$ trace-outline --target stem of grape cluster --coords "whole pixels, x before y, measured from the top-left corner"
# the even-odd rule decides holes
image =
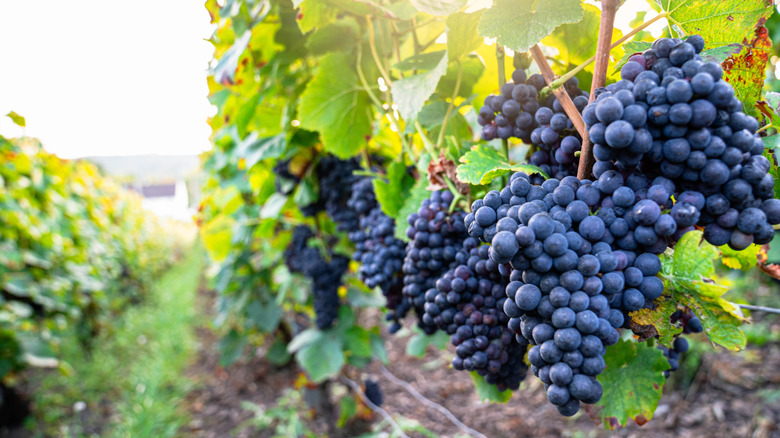
[[[446,129],[451,115],[455,105],[455,101],[457,97],[460,90],[461,83],[462,77],[462,66],[460,61],[458,58],[457,62],[458,70],[454,91],[442,124],[437,141],[436,145],[437,149],[441,149],[443,142]]]
[[[375,43],[375,35],[372,21],[370,16],[366,16],[366,20],[369,33],[369,45],[372,55],[377,66],[388,87],[391,87],[392,81],[387,71],[383,67],[378,55]]]
[[[564,110],[572,122],[575,128],[583,140],[583,147],[588,140],[588,135],[586,127],[581,115],[577,109],[565,88],[553,89],[553,93],[561,104]],[[534,45],[530,50],[535,62],[538,66],[542,75],[547,83],[550,84],[555,80],[555,76],[543,53],[538,45]]]
[[[612,33],[613,33],[615,15],[619,4],[619,0],[603,0],[596,55],[595,58],[594,73],[590,93],[590,101],[595,100],[595,90],[605,85],[608,66]],[[592,174],[592,171],[595,160],[592,149],[592,144],[588,137],[583,137],[583,141],[577,176],[581,180],[589,178]]]

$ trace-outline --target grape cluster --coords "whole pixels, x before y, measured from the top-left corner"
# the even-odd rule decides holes
[[[318,179],[319,197],[315,202],[300,208],[304,216],[313,216],[323,211],[336,222],[338,231],[347,231],[355,229],[359,226],[359,217],[353,209],[346,207],[351,195],[352,185],[360,178],[352,173],[360,168],[359,159],[342,160],[336,157],[328,155],[320,159],[315,167],[315,171]]]
[[[398,320],[408,312],[410,305],[402,293],[403,281],[402,270],[405,253],[405,244],[395,237],[395,220],[383,213],[375,198],[372,181],[368,178],[362,178],[353,184],[351,196],[347,204],[359,217],[359,227],[349,232],[349,239],[356,245],[352,259],[360,262],[358,273],[362,281],[370,288],[380,287],[387,300],[387,306],[391,311],[386,317],[394,322],[389,329],[392,334],[401,328]]]
[[[293,230],[293,238],[284,253],[286,263],[291,272],[301,273],[312,281],[312,293],[314,300],[314,308],[316,316],[315,324],[321,331],[331,327],[337,317],[340,300],[338,294],[338,289],[341,284],[341,278],[348,268],[349,259],[340,255],[331,255],[330,261],[326,260],[317,248],[309,247],[307,242],[315,235],[306,225],[300,225]]]
[[[503,85],[500,94],[488,96],[479,111],[478,121],[482,127],[482,138],[486,140],[497,138],[506,139],[515,137],[528,144],[532,144],[534,151],[530,158],[530,163],[539,166],[547,173],[559,178],[576,173],[578,158],[574,155],[581,149],[581,140],[559,101],[552,94],[541,100],[538,93],[547,85],[541,75],[537,74],[526,77],[525,70],[517,69],[512,74],[512,81]],[[582,111],[588,103],[588,94],[578,88],[577,78],[572,78],[564,85],[578,110]]]
[[[365,379],[364,384],[365,388],[364,393],[367,399],[372,403],[377,406],[381,406],[383,403],[383,394],[381,389],[379,385],[376,381],[369,379]]]
[[[454,369],[459,370],[475,371],[500,390],[517,389],[528,371],[523,359],[527,349],[527,343],[519,344],[507,328],[508,318],[503,309],[506,300],[505,289],[508,282],[509,265],[500,266],[490,259],[488,246],[478,246],[479,242],[473,238],[466,238],[456,257],[458,266],[446,272],[425,295],[426,302],[423,320],[426,324],[435,325],[451,335],[451,344],[456,347],[456,355],[452,363]]]
[[[757,134],[758,124],[756,119],[743,113],[743,105],[734,95],[733,87],[724,80],[721,66],[712,62],[702,62],[700,54],[705,41],[696,34],[684,40],[663,38],[654,42],[652,48],[639,55],[633,55],[621,70],[622,80],[599,91],[596,100],[582,111],[597,161],[592,170],[597,177],[612,169],[625,173],[637,171],[649,177],[663,177],[671,182],[667,189],[677,202],[669,206],[677,228],[704,227],[704,239],[716,246],[727,245],[736,250],[746,249],[751,243],[766,244],[774,237],[773,225],[780,223],[780,200],[774,199],[774,178],[768,173],[772,163],[763,155],[765,145]]]
[[[437,327],[422,320],[424,314],[425,294],[428,290],[434,288],[437,280],[456,263],[456,256],[467,236],[464,220],[465,213],[459,209],[449,213],[450,205],[455,197],[448,191],[432,192],[428,199],[423,200],[418,210],[407,217],[408,227],[405,233],[409,239],[402,268],[404,276],[403,281],[403,295],[413,307],[419,318],[418,326],[426,333],[430,334],[436,331]]]
[[[465,220],[470,235],[491,244],[487,253],[497,267],[508,263],[511,270],[504,310],[509,319],[508,327],[520,345],[533,344],[528,354],[534,373],[545,383],[549,399],[565,416],[578,412],[580,402],[593,403],[601,397],[601,388],[595,377],[603,370],[605,347],[618,341],[617,329],[628,325],[627,313],[649,306],[663,293],[663,282],[657,277],[661,264],[658,255],[667,248],[667,239],[654,233],[653,226],[661,217],[661,207],[656,200],[667,202],[670,196],[649,198],[647,186],[662,187],[667,181],[660,177],[650,185],[644,177],[633,175],[626,180],[617,171],[607,171],[596,181],[580,180],[572,176],[536,184],[525,173],[515,173],[503,190],[488,192],[483,199],[475,201]]]
[[[664,353],[664,355],[667,359],[670,366],[669,370],[664,371],[664,377],[669,378],[672,372],[679,370],[679,362],[682,354],[686,353],[688,351],[689,347],[688,341],[682,337],[675,338],[671,349],[664,346],[657,347]]]

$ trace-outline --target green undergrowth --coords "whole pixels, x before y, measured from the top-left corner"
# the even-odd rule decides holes
[[[149,297],[143,304],[131,308],[116,321],[116,328],[105,336],[95,340],[89,354],[71,337],[63,345],[62,357],[72,371],[67,375],[54,372],[48,373],[41,378],[35,391],[34,408],[35,418],[28,423],[36,436],[92,437],[164,437],[176,435],[178,429],[189,420],[181,402],[192,384],[185,374],[185,370],[195,356],[197,347],[195,328],[199,323],[196,312],[196,299],[204,264],[204,250],[197,243],[183,261],[176,265],[158,280]]]

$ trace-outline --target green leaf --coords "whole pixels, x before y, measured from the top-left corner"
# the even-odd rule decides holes
[[[685,234],[676,244],[673,255],[663,254],[662,259],[662,275],[666,288],[677,302],[690,308],[701,320],[706,334],[713,343],[717,343],[730,350],[736,351],[745,347],[745,335],[739,328],[744,318],[739,308],[721,297],[729,288],[716,284],[710,277],[715,273],[714,260],[720,256],[717,248],[702,240],[702,231],[692,231]]]
[[[411,56],[393,65],[393,67],[401,71],[420,70],[430,70],[435,68],[440,63],[443,56],[448,52],[444,50],[429,52]]]
[[[392,162],[387,169],[387,182],[377,178],[373,180],[374,189],[377,200],[381,206],[383,212],[389,216],[395,217],[403,206],[407,194],[414,184],[414,179],[406,171],[406,165],[402,162]]]
[[[353,418],[357,411],[357,407],[356,403],[355,398],[349,395],[344,395],[346,396],[342,397],[339,403],[339,414],[338,427],[343,428],[349,420]]]
[[[317,383],[334,376],[338,374],[345,362],[345,358],[343,352],[341,339],[329,332],[327,335],[323,335],[317,342],[311,343],[300,349],[296,355],[296,360],[304,369],[312,380]]]
[[[322,137],[323,145],[326,150],[341,158],[352,157],[366,145],[366,136],[371,135],[371,125],[369,117],[370,107],[368,106],[366,93],[357,86],[358,78],[353,69],[353,60],[345,53],[331,53],[320,59],[318,74],[310,81],[300,99],[298,110],[302,128],[319,131]]]
[[[239,144],[236,151],[239,157],[244,157],[247,170],[252,167],[257,163],[262,160],[270,158],[278,158],[284,153],[287,143],[285,134],[280,134],[275,136],[258,138],[257,132],[251,132],[248,137]]]
[[[403,118],[408,121],[414,120],[426,101],[435,91],[441,77],[445,74],[447,67],[447,59],[446,52],[444,52],[436,66],[428,72],[406,77],[398,80],[393,83],[391,91],[394,102],[398,105],[398,111]]]
[[[363,357],[371,357],[372,350],[371,347],[371,342],[369,332],[363,328],[358,326],[353,326],[344,333],[345,352],[346,351],[356,356]]]
[[[306,39],[306,47],[312,54],[318,56],[334,51],[349,51],[354,48],[357,40],[356,30],[350,26],[339,22],[328,25],[316,30],[311,36]]]
[[[320,331],[313,328],[309,328],[301,332],[297,335],[288,343],[287,347],[287,351],[292,354],[309,345],[320,341],[323,336],[323,332]]]
[[[255,299],[247,306],[247,315],[250,321],[262,332],[269,333],[276,329],[281,319],[283,312],[281,307],[277,306],[275,302],[271,301],[267,303],[261,303],[259,300]]]
[[[491,147],[483,144],[478,144],[460,158],[461,164],[456,168],[458,180],[476,185],[483,185],[488,183],[497,177],[511,171],[522,171],[528,173],[537,173],[548,179],[548,175],[538,167],[528,164],[521,164],[511,165],[498,151]]]
[[[581,20],[583,16],[583,10],[580,0],[497,0],[493,7],[485,11],[479,25],[479,32],[482,37],[497,38],[497,43],[508,47],[516,52],[525,52],[552,32],[556,27],[566,23],[575,23]]]
[[[289,362],[292,356],[288,353],[286,344],[282,338],[276,338],[271,346],[268,350],[265,356],[273,365],[281,366]]]
[[[760,250],[760,246],[752,243],[749,247],[741,251],[732,250],[728,245],[724,245],[719,248],[721,252],[722,260],[723,264],[733,269],[748,270],[756,266],[758,260],[757,257]]]
[[[548,36],[543,39],[542,43],[546,46],[556,48],[559,52],[556,58],[556,64],[552,67],[559,73],[563,73],[574,66],[580,65],[596,54],[596,44],[594,44],[594,36],[598,35],[601,15],[599,8],[590,4],[583,4],[583,18],[577,22],[564,24],[558,27]],[[624,34],[617,28],[613,28],[612,41],[620,39]],[[612,50],[612,55],[616,56],[620,49]],[[592,72],[593,68],[592,64],[585,68]],[[558,64],[565,68],[560,70],[556,68]]]
[[[384,344],[384,340],[382,336],[377,332],[373,332],[370,334],[371,350],[371,356],[380,360],[384,364],[388,364],[389,362],[388,354]]]
[[[612,74],[618,73],[621,69],[628,61],[631,56],[635,54],[644,52],[646,50],[651,48],[652,43],[643,41],[630,41],[623,44],[624,55],[617,63],[615,67],[615,72]]]
[[[21,127],[25,127],[26,123],[25,118],[14,111],[10,111],[7,115],[11,119],[13,123]]]
[[[739,53],[742,49],[742,45],[735,43],[731,44],[713,48],[703,50],[700,54],[704,62],[715,62],[719,64],[726,60],[730,56],[734,54]]]
[[[462,56],[470,53],[479,48],[483,40],[476,31],[480,19],[482,15],[482,10],[474,13],[468,14],[460,12],[451,15],[446,19],[447,29],[447,52],[450,59],[456,59]]]
[[[467,2],[467,0],[410,0],[410,3],[418,10],[425,13],[436,16],[442,16],[451,14],[462,8]]]
[[[324,27],[336,21],[339,13],[338,9],[329,4],[328,0],[306,0],[304,1],[296,0],[294,6],[300,9],[300,19],[297,20],[301,32],[306,33],[316,28]]]
[[[428,182],[425,177],[422,177],[415,182],[398,213],[394,218],[395,220],[395,237],[400,240],[404,241],[408,241],[408,237],[406,237],[407,217],[412,213],[418,210],[423,200],[428,198],[431,193],[427,190]]]
[[[240,38],[236,40],[233,44],[222,56],[214,69],[213,75],[216,82],[223,84],[234,84],[234,80],[239,59],[246,49],[251,37],[251,31],[244,32]]]
[[[247,344],[247,337],[240,335],[236,330],[232,330],[219,341],[220,358],[220,365],[224,367],[234,364],[241,356]]]
[[[707,48],[717,47],[752,39],[754,30],[759,23],[763,23],[772,13],[774,9],[772,3],[764,0],[726,0],[722,1],[702,0],[658,0],[664,10],[670,12],[670,17],[681,26],[687,35],[694,34],[700,35],[704,38]]]
[[[486,401],[493,403],[506,403],[512,398],[513,391],[509,389],[500,392],[495,385],[487,383],[484,378],[474,371],[470,372],[475,388],[476,392],[481,401],[485,402]]]
[[[406,354],[411,356],[420,357],[424,356],[427,348],[429,345],[433,345],[440,349],[444,349],[449,341],[449,337],[444,331],[438,331],[432,335],[427,335],[416,329],[417,333],[408,341],[406,349]]]
[[[269,219],[278,218],[283,208],[286,203],[288,198],[284,195],[280,193],[273,193],[268,199],[262,207],[260,211],[259,217],[262,219]]]
[[[620,340],[617,344],[608,347],[605,357],[606,368],[597,378],[603,389],[603,397],[595,405],[603,408],[600,412],[600,416],[606,428],[613,429],[619,426],[625,426],[629,418],[634,419],[640,426],[652,418],[662,394],[662,389],[665,382],[663,371],[671,367],[661,350],[643,343]]]

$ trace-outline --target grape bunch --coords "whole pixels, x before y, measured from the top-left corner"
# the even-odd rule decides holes
[[[697,34],[684,40],[663,38],[654,42],[652,48],[639,55],[633,55],[621,70],[622,80],[599,91],[596,100],[582,111],[597,160],[592,171],[596,177],[613,169],[624,173],[639,172],[649,177],[663,177],[672,182],[669,192],[677,201],[669,208],[679,230],[695,226],[704,227],[704,238],[715,246],[727,245],[736,250],[746,249],[751,243],[766,244],[774,237],[773,225],[780,223],[780,200],[774,199],[774,180],[769,171],[772,163],[763,155],[764,143],[756,133],[759,125],[756,119],[743,113],[743,104],[734,95],[733,87],[724,80],[721,66],[712,62],[702,62],[700,55],[705,41]]]
[[[456,263],[456,255],[463,245],[464,240],[468,237],[464,223],[465,212],[458,210],[448,212],[454,197],[449,191],[432,192],[428,199],[423,200],[418,210],[407,217],[408,228],[405,233],[409,239],[403,264],[403,294],[414,309],[419,318],[418,325],[426,334],[435,333],[437,326],[423,322],[425,299],[425,293],[430,289],[434,288],[437,280]]]
[[[402,270],[405,254],[405,244],[395,237],[395,220],[383,213],[375,198],[372,181],[364,177],[355,182],[352,187],[352,194],[347,204],[359,217],[359,227],[349,232],[348,236],[355,246],[353,260],[361,262],[358,273],[362,281],[370,288],[379,287],[387,300],[387,306],[391,311],[387,316],[388,320],[394,321],[390,328],[391,334],[401,328],[398,320],[408,312],[410,305],[402,294],[403,282]]]
[[[546,84],[541,75],[537,74],[526,77],[525,70],[517,69],[512,73],[512,81],[503,85],[500,94],[488,96],[479,111],[478,122],[483,126],[482,139],[489,140],[496,138],[507,139],[513,137],[520,139],[525,143],[533,145],[533,152],[530,158],[530,163],[538,166],[546,172],[559,178],[576,174],[578,159],[575,153],[581,149],[581,140],[559,101],[552,94],[540,101],[539,93]],[[572,78],[564,86],[579,111],[583,110],[588,102],[588,94],[578,88],[577,78]]]
[[[315,167],[315,171],[320,189],[318,200],[299,209],[307,218],[323,211],[336,222],[338,231],[347,231],[355,229],[359,226],[359,217],[355,210],[347,207],[347,203],[351,196],[352,185],[360,178],[352,173],[360,168],[359,161],[356,157],[349,160],[342,160],[336,157],[328,155],[320,159]]]
[[[664,377],[669,378],[672,372],[679,370],[679,362],[682,354],[686,353],[688,351],[689,347],[688,341],[682,337],[678,337],[673,340],[672,348],[661,346],[658,347],[664,354],[667,359],[670,366],[669,370],[664,371]]]
[[[348,268],[349,259],[340,255],[331,255],[330,261],[326,260],[317,248],[309,247],[307,242],[315,235],[306,225],[300,225],[293,230],[293,238],[284,253],[285,261],[291,272],[301,273],[312,281],[312,294],[314,299],[315,321],[316,326],[321,330],[330,328],[337,317],[340,304],[340,299],[338,295],[338,289],[341,284],[341,278]]]
[[[610,169],[596,181],[580,180],[572,176],[534,184],[531,177],[523,173],[512,174],[509,184],[500,191],[491,191],[472,204],[472,211],[464,218],[470,235],[489,243],[488,255],[498,268],[508,263],[511,270],[504,310],[509,319],[508,327],[520,345],[533,344],[528,354],[534,374],[545,383],[549,399],[565,416],[578,412],[580,403],[595,403],[601,396],[601,388],[595,377],[603,370],[605,347],[618,341],[618,328],[629,327],[628,312],[651,306],[663,291],[663,283],[657,275],[661,268],[659,255],[675,237],[676,230],[662,230],[661,236],[655,232],[654,224],[667,222],[667,218],[661,219],[661,205],[670,201],[667,179],[657,178],[651,182],[637,174],[624,180],[619,172]]]
[[[519,344],[507,328],[508,318],[503,309],[506,299],[505,290],[508,280],[509,266],[501,267],[490,259],[488,246],[478,246],[479,242],[473,238],[466,238],[463,247],[456,257],[458,265],[445,273],[425,295],[426,302],[423,320],[428,325],[435,325],[451,335],[451,344],[456,347],[456,355],[452,363],[454,369],[459,370],[475,371],[500,390],[511,389],[516,390],[528,371],[523,359],[527,349],[527,343]]]
[[[376,406],[381,406],[384,400],[383,393],[379,385],[376,381],[369,379],[365,379],[364,384],[365,388],[364,393],[367,399]]]

